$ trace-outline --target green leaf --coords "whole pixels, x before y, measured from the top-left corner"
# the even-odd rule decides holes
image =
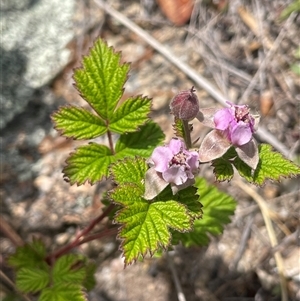
[[[33,267],[29,268],[25,267],[20,269],[17,273],[16,278],[16,284],[19,290],[26,293],[30,292],[33,293],[37,292],[43,289],[48,285],[50,280],[49,271],[45,271],[44,269],[41,269]]]
[[[87,263],[85,268],[86,272],[86,276],[83,282],[83,285],[86,289],[88,291],[92,290],[95,286],[96,284],[95,275],[97,268],[96,264],[91,262]]]
[[[152,122],[150,122],[141,127],[140,131],[121,135],[121,136],[116,145],[116,154],[113,155],[111,151],[105,146],[94,143],[90,143],[89,145],[78,147],[75,152],[71,154],[67,160],[67,165],[63,170],[66,180],[70,182],[72,186],[76,182],[79,186],[87,181],[92,184],[102,180],[102,178],[109,176],[109,165],[125,157],[131,157],[138,155],[145,157],[149,157],[156,146],[164,139],[164,135],[158,125]]]
[[[38,301],[87,301],[87,298],[86,298],[81,286],[80,285],[72,284],[68,284],[62,283],[60,284],[56,284],[49,288],[45,288],[42,292]]]
[[[53,268],[52,275],[54,284],[58,284],[60,283],[67,282],[81,284],[85,278],[86,277],[86,273],[84,259],[83,257],[78,255],[73,254],[69,254],[61,257],[55,262],[55,264]]]
[[[52,115],[53,121],[54,119],[56,129],[62,132],[63,135],[70,138],[81,139],[92,139],[104,134],[107,130],[107,127],[102,119],[83,108],[75,107],[62,107],[56,112]]]
[[[45,264],[44,259],[46,255],[46,250],[45,246],[42,241],[34,239],[31,243],[28,243],[23,246],[17,248],[16,253],[12,255],[8,258],[8,263],[13,267],[19,269],[24,267],[33,268],[31,267],[44,266]]]
[[[125,265],[131,264],[133,261],[137,260],[139,256],[143,256],[148,252],[151,256],[159,248],[167,248],[170,243],[171,237],[170,228],[175,229],[182,232],[190,230],[193,219],[184,205],[176,201],[176,197],[171,194],[169,196],[165,195],[163,200],[154,200],[150,202],[143,199],[144,189],[144,177],[145,173],[148,168],[144,158],[129,158],[123,161],[120,161],[112,166],[112,172],[115,181],[118,185],[110,194],[111,199],[116,203],[124,206],[117,214],[114,222],[122,224],[118,237],[122,240],[121,246],[125,260]],[[128,179],[125,177],[128,173]]]
[[[150,121],[140,128],[140,130],[136,132],[121,135],[119,140],[117,141],[115,149],[119,159],[123,158],[126,156],[136,156],[136,155],[144,157],[149,157],[152,153],[155,147],[156,147],[163,141],[165,137],[162,131],[158,125],[154,122]]]
[[[209,241],[208,233],[215,235],[222,233],[225,224],[230,223],[230,216],[233,215],[236,206],[236,202],[233,198],[226,194],[220,191],[214,186],[210,185],[202,178],[197,178],[195,186],[198,188],[198,194],[200,195],[200,199],[203,206],[203,215],[202,219],[196,219],[194,222],[194,229],[188,233],[182,233],[174,232],[173,237],[173,243],[175,244],[180,241],[187,247],[194,245],[201,245],[199,246],[207,245]]]
[[[128,99],[116,110],[109,123],[109,129],[114,132],[121,134],[128,132],[133,132],[137,130],[139,126],[143,125],[149,119],[148,114],[150,113],[151,103],[151,99],[144,97],[139,96],[132,98]]]
[[[280,16],[280,19],[281,21],[288,18],[293,12],[300,12],[300,0],[295,0],[287,6],[282,12]]]
[[[185,135],[184,125],[183,124],[182,120],[178,118],[175,115],[174,120],[174,124],[172,125],[175,136],[184,139]]]
[[[272,151],[270,145],[266,144],[262,144],[259,149],[260,159],[258,166],[254,173],[253,178],[255,184],[262,185],[266,179],[270,179],[275,181],[279,181],[281,177],[287,178],[288,177],[292,177],[300,174],[300,167],[295,164],[289,160],[283,157],[283,155],[277,152]]]
[[[296,176],[300,174],[300,167],[295,164],[289,160],[283,157],[283,155],[277,152],[272,151],[271,146],[267,144],[261,144],[259,147],[259,155],[260,159],[257,167],[253,175],[251,172],[251,168],[246,165],[242,163],[240,159],[236,158],[234,161],[234,164],[238,171],[240,175],[248,181],[258,185],[263,185],[267,179],[275,181],[279,181],[281,177],[286,178]]]
[[[215,175],[217,181],[225,181],[225,180],[229,181],[233,178],[234,172],[232,165],[230,162],[222,157],[214,160],[213,159],[212,167],[213,165],[214,169],[213,171]]]
[[[123,93],[123,86],[127,78],[127,74],[129,70],[129,64],[120,64],[120,53],[117,53],[103,41],[99,38],[95,43],[91,49],[90,54],[83,59],[83,67],[75,71],[74,78],[78,89],[83,97],[93,108],[103,120],[110,120],[113,116],[119,100]]]
[[[93,184],[98,181],[101,181],[103,177],[109,177],[109,165],[116,160],[113,155],[109,149],[105,146],[94,143],[90,143],[89,145],[82,146],[77,148],[75,152],[70,155],[66,162],[67,166],[63,169],[64,175],[69,182],[70,182],[72,186],[75,182],[79,185],[83,184],[87,181]]]
[[[295,63],[290,66],[291,70],[297,75],[300,75],[300,62],[296,63]]]

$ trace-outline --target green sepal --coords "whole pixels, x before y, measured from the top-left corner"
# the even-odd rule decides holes
[[[62,107],[56,112],[51,116],[55,123],[55,128],[61,132],[65,136],[69,138],[80,139],[92,139],[97,137],[106,133],[107,127],[102,119],[94,114],[83,108],[68,106],[70,107]]]
[[[132,132],[136,131],[139,127],[149,120],[148,115],[150,113],[151,105],[151,99],[144,97],[140,96],[136,96],[126,100],[124,102],[114,113],[109,122],[109,129],[114,132],[121,134],[128,132]]]
[[[83,290],[82,286],[81,286],[77,284],[63,283],[59,283],[47,288],[46,288],[42,291],[38,301],[87,301],[87,299]]]
[[[126,80],[129,69],[129,64],[121,64],[120,60],[121,54],[114,52],[113,47],[108,47],[106,43],[100,39],[95,42],[88,55],[83,58],[82,68],[75,70],[74,77],[77,89],[78,89],[82,96],[93,108],[103,120],[110,120],[113,116],[114,112],[123,93],[123,87]]]
[[[180,233],[173,231],[173,239],[172,244],[177,244],[180,242],[187,247],[195,245],[202,246],[209,244],[209,234],[216,235],[221,234],[223,230],[225,224],[230,223],[230,216],[233,215],[234,211],[236,207],[236,202],[233,198],[226,194],[220,191],[214,186],[207,183],[205,179],[201,178],[197,178],[195,185],[198,189],[197,193],[200,195],[200,199],[203,206],[203,214],[202,219],[196,219],[193,226],[194,226],[193,230],[187,233]]]

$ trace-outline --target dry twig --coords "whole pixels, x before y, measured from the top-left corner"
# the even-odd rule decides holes
[[[244,183],[241,179],[239,179],[234,181],[240,188],[251,196],[255,200],[259,207],[261,211],[264,220],[271,245],[274,249],[278,244],[274,229],[271,221],[269,209],[263,198],[253,189],[248,185]],[[282,301],[288,301],[287,284],[284,274],[283,260],[281,254],[278,252],[274,252],[274,256],[276,263],[280,280],[281,291],[281,295]]]

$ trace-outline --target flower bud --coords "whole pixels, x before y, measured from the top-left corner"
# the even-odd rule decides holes
[[[172,100],[170,104],[171,113],[176,117],[183,120],[190,120],[194,119],[197,115],[199,111],[199,103],[197,95],[194,92],[196,91],[193,85],[191,89],[182,91],[177,94]]]

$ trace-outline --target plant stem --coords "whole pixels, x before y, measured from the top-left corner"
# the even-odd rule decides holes
[[[110,149],[113,155],[114,154],[115,154],[114,146],[112,138],[112,135],[110,131],[107,131],[107,133],[109,144]]]
[[[184,128],[184,138],[186,145],[187,149],[190,149],[192,147],[191,138],[189,124],[187,120],[182,120]]]
[[[58,258],[81,244],[83,239],[81,239],[82,237],[86,235],[101,221],[107,216],[114,207],[113,203],[107,207],[107,208],[103,213],[93,220],[92,220],[88,226],[78,233],[74,240],[62,248],[50,254],[45,258],[46,262],[50,264]]]

